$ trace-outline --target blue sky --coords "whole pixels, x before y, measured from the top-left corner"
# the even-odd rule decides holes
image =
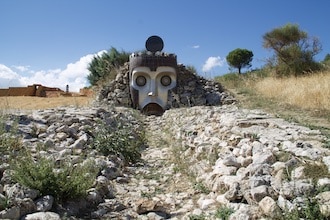
[[[64,90],[66,85],[70,85],[70,90],[77,91],[88,84],[86,77],[88,75],[87,66],[94,55],[112,47],[128,52],[132,52],[144,49],[146,39],[152,35],[159,35],[164,41],[164,51],[176,54],[180,63],[194,66],[200,75],[209,78],[229,72],[225,59],[228,53],[237,48],[242,48],[250,50],[254,53],[252,68],[260,67],[265,64],[265,60],[271,56],[271,52],[262,47],[262,36],[273,29],[289,23],[298,24],[301,30],[305,31],[311,36],[318,37],[323,47],[322,52],[314,58],[319,61],[323,60],[326,54],[330,52],[330,32],[327,24],[330,19],[330,0],[309,1],[305,0],[202,0],[169,0],[165,1],[149,0],[12,0],[0,0],[0,87],[23,86],[35,83],[40,83],[46,86],[55,86]]]

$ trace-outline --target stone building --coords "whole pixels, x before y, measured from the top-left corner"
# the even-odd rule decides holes
[[[7,89],[0,89],[0,96],[29,96],[46,97],[53,96],[51,97],[58,96],[59,96],[60,93],[63,92],[61,89],[52,87],[47,87],[40,84],[32,84],[34,85],[29,85],[26,87],[10,87]]]

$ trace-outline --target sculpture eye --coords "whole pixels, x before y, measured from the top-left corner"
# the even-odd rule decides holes
[[[144,86],[146,83],[146,78],[143,76],[138,76],[136,79],[136,84],[139,86]]]
[[[169,86],[171,83],[171,78],[169,76],[165,75],[166,76],[162,76],[161,79],[161,84],[164,86]]]

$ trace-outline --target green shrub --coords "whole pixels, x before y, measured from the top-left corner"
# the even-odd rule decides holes
[[[68,161],[63,162],[60,166],[57,166],[55,160],[51,158],[41,157],[35,160],[33,158],[30,154],[26,153],[25,155],[18,159],[12,164],[13,168],[12,179],[20,184],[30,188],[38,190],[43,195],[52,195],[58,201],[65,201],[70,199],[74,199],[82,197],[86,195],[86,191],[91,188],[98,172],[98,169],[89,160],[85,163],[74,165]]]
[[[199,215],[194,214],[190,215],[189,216],[189,220],[205,220],[206,219],[204,215],[203,214]]]
[[[202,182],[196,182],[193,187],[195,190],[201,193],[208,194],[211,192]]]
[[[225,206],[220,206],[222,207],[218,208],[215,214],[215,217],[219,218],[223,220],[225,220],[229,219],[229,217],[233,212],[234,214],[234,210]]]
[[[328,140],[324,142],[322,147],[325,148],[326,148],[330,149],[330,137]]]
[[[116,48],[112,47],[107,52],[100,55],[95,56],[89,64],[88,66],[89,74],[87,77],[91,85],[97,85],[98,82],[101,82],[105,80],[114,80],[117,74],[117,71],[123,64],[129,60],[129,55],[130,53],[123,51],[119,52]]]
[[[1,211],[9,207],[9,199],[6,197],[2,195],[0,197],[0,211]]]
[[[141,160],[140,148],[144,145],[144,135],[143,131],[138,131],[132,126],[128,124],[124,124],[122,121],[118,121],[115,126],[107,126],[105,123],[101,123],[97,132],[93,145],[99,152],[106,156],[109,155],[117,155],[123,157],[127,163],[135,163]]]
[[[22,142],[21,140],[16,133],[17,133],[17,123],[14,123],[11,125],[10,126],[5,123],[6,119],[5,116],[0,116],[0,152],[2,155],[7,154],[14,153],[22,149]]]
[[[323,220],[327,219],[320,211],[319,206],[316,200],[311,198],[306,198],[305,203],[302,207],[297,207],[295,208],[291,211],[285,211],[285,212],[282,219],[285,220],[298,220],[302,219],[311,220]]]

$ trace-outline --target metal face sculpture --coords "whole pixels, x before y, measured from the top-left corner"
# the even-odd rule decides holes
[[[162,39],[157,36],[153,36],[148,38],[146,43],[147,53],[133,54],[130,57],[130,89],[133,107],[140,109],[143,112],[147,114],[161,115],[167,108],[168,98],[168,91],[176,86],[177,75],[176,74],[177,63],[175,55],[162,53],[160,51],[163,47]]]
[[[132,77],[131,86],[138,91],[138,104],[140,109],[144,109],[147,105],[152,103],[157,104],[164,109],[166,107],[168,99],[168,91],[176,86],[176,70],[172,67],[165,66],[157,67],[156,71],[151,71],[149,67],[136,67],[132,72]]]

